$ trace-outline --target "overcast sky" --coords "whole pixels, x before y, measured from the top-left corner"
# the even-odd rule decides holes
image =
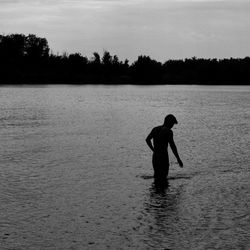
[[[153,58],[162,61],[169,59],[184,58],[195,56],[209,58],[241,57],[250,56],[250,0],[245,0],[0,0],[0,33],[4,34],[15,33],[23,33],[27,35],[31,33],[47,38],[50,46],[54,53],[66,51],[70,53],[77,52],[90,57],[94,51],[101,53],[106,49],[113,54],[117,54],[120,59],[128,58],[132,63],[140,54],[149,55]]]

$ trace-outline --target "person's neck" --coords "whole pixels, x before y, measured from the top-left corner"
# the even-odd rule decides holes
[[[163,123],[162,127],[168,129],[172,129],[170,127],[164,124]]]

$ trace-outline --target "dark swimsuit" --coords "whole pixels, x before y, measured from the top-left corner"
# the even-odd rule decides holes
[[[157,179],[166,179],[168,175],[169,169],[169,162],[168,153],[163,154],[153,153],[152,161],[154,172],[154,177]]]
[[[169,163],[168,148],[168,144],[172,137],[173,137],[173,133],[172,130],[162,126],[158,126],[153,129],[151,133],[152,133],[153,142],[154,146],[154,151],[152,159],[152,161],[154,172],[154,177],[157,179],[161,179],[163,180],[167,178],[169,170]]]

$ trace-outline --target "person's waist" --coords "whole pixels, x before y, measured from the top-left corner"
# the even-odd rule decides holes
[[[159,155],[164,155],[162,156],[166,155],[164,156],[168,155],[168,151],[166,150],[154,150],[154,154]]]

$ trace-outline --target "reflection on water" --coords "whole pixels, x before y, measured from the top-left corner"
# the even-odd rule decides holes
[[[237,175],[231,173],[223,176],[207,176],[202,179],[198,176],[191,177],[193,180],[187,188],[187,183],[175,183],[177,179],[168,180],[168,183],[153,183],[149,189],[148,193],[144,202],[144,207],[141,213],[143,216],[143,224],[144,242],[147,247],[161,249],[247,249],[249,246],[250,227],[249,198],[249,182],[246,177],[240,176],[241,184],[235,182]]]
[[[178,86],[140,87],[125,86],[121,87],[63,86],[51,86],[47,87],[0,88],[0,245],[1,249],[123,249],[250,249],[250,222],[249,207],[250,174],[249,170],[250,154],[250,103],[249,86],[240,88],[226,87]],[[157,123],[161,124],[166,113],[176,114],[179,123],[174,130],[175,140],[184,163],[184,169],[178,168],[170,152],[170,170],[169,181],[163,185],[154,182],[151,161],[151,153],[145,144],[145,137]]]
[[[178,205],[181,194],[183,189],[182,185],[175,188],[171,187],[168,182],[164,183],[156,183],[154,182],[150,188],[148,196],[144,204],[144,213],[147,218],[147,223],[145,233],[145,241],[148,247],[156,248],[161,249],[172,249],[173,243],[178,241],[179,234],[177,229],[181,226],[179,222]]]

